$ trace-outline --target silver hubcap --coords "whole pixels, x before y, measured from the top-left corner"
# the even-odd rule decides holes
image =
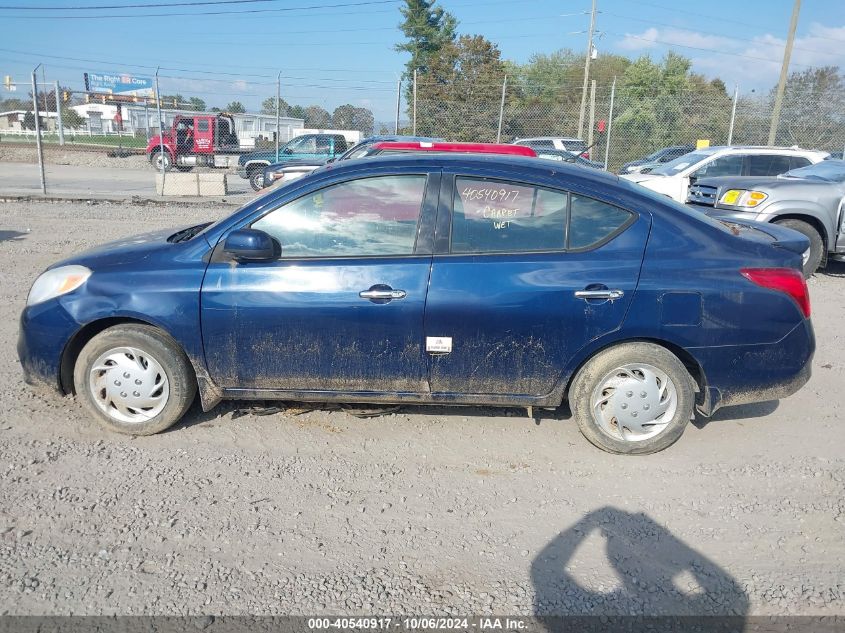
[[[674,417],[677,409],[677,392],[674,384],[664,372],[653,366],[645,364],[628,364],[613,370],[604,376],[592,393],[591,408],[594,420],[603,432],[614,439],[632,442],[641,441],[654,437],[662,432]]]
[[[160,153],[158,153],[155,160],[155,165],[156,169],[161,170],[162,168],[166,169],[169,168],[170,162],[169,157],[164,156]]]
[[[89,387],[96,403],[102,411],[110,417],[121,422],[139,423],[149,420],[159,414],[167,404],[169,393],[169,385],[166,373],[160,363],[150,355],[142,350],[130,347],[118,347],[103,353],[94,363],[89,375]]]
[[[806,266],[806,264],[809,262],[811,251],[810,247],[802,253],[802,264]]]

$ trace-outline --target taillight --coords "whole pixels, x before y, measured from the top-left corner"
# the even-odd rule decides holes
[[[802,273],[798,270],[786,268],[743,268],[740,272],[745,277],[759,286],[786,293],[794,299],[806,318],[810,317],[811,309],[808,288]]]
[[[590,160],[590,155],[589,151],[585,151],[580,154],[580,157]]]

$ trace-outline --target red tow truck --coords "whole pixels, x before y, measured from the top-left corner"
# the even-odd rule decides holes
[[[154,167],[158,170],[162,170],[162,162],[165,171],[169,171],[174,166],[181,171],[188,171],[196,166],[203,166],[224,168],[229,167],[237,167],[239,155],[253,150],[241,149],[235,129],[234,118],[229,113],[215,114],[177,115],[174,119],[171,129],[151,138],[146,149],[146,154]]]

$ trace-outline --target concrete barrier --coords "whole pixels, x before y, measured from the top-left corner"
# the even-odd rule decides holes
[[[168,172],[164,176],[164,181],[162,184],[162,173],[156,173],[156,190],[159,195],[182,196],[199,196],[199,182],[197,178],[197,174],[191,173]]]
[[[198,173],[198,187],[200,196],[211,196],[220,197],[228,194],[227,174],[223,173]]]

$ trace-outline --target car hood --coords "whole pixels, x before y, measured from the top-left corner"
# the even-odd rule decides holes
[[[659,179],[666,177],[658,174],[647,173],[649,174],[633,173],[635,174],[624,174],[619,177],[638,183],[645,182],[645,181]]]
[[[51,265],[49,269],[65,265],[73,264],[86,266],[93,271],[106,269],[138,262],[168,249],[174,249],[185,242],[169,242],[167,239],[188,228],[181,227],[174,229],[159,230],[128,237],[98,246]],[[190,241],[195,243],[200,240],[205,249],[210,247],[203,236],[198,236]],[[208,224],[198,225],[204,228]]]
[[[807,188],[831,186],[842,186],[838,183],[833,183],[816,180],[797,178],[785,178],[778,176],[772,177],[725,177],[703,178],[696,181],[696,186],[710,186],[721,190],[734,189],[758,189],[768,191],[774,191],[798,187]]]
[[[282,162],[277,162],[267,166],[265,170],[276,170],[291,167],[318,167],[324,165],[328,160],[328,156],[324,159],[294,159]]]

